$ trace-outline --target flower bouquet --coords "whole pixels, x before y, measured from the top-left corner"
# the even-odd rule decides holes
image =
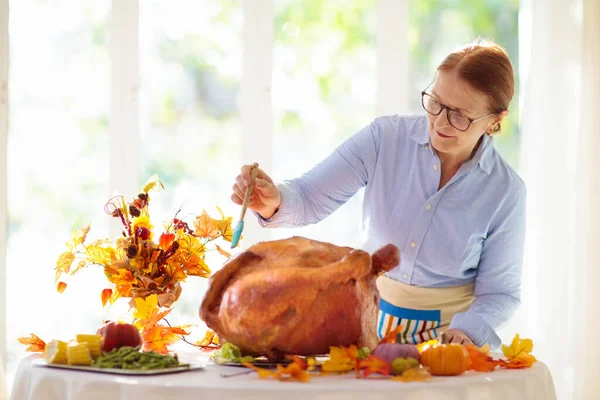
[[[144,186],[136,198],[128,202],[121,196],[112,197],[105,205],[105,212],[122,223],[121,236],[113,240],[103,239],[86,242],[91,225],[75,231],[66,245],[67,249],[59,257],[55,267],[57,290],[62,293],[68,286],[62,279],[65,275],[73,275],[86,266],[97,265],[103,268],[106,278],[112,285],[101,292],[102,307],[122,297],[131,299],[129,304],[133,311],[134,323],[140,330],[146,348],[166,352],[166,345],[177,341],[180,335],[189,334],[186,327],[163,326],[158,324],[171,310],[172,304],[178,300],[182,290],[181,283],[189,276],[209,277],[211,272],[206,262],[206,252],[215,250],[225,257],[231,256],[216,243],[217,239],[231,242],[233,233],[231,225],[232,217],[226,217],[218,206],[221,219],[213,219],[205,210],[191,221],[191,226],[178,216],[180,209],[172,219],[165,223],[163,232],[156,239],[149,213],[150,193],[165,188],[155,174]]]

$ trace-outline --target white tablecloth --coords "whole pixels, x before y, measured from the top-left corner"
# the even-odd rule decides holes
[[[315,376],[309,383],[291,382],[281,382],[270,379],[259,379],[255,373],[226,378],[220,375],[243,370],[239,367],[228,367],[211,364],[204,356],[179,355],[181,360],[206,362],[207,366],[202,370],[146,377],[113,375],[102,373],[71,371],[32,365],[39,356],[33,355],[21,361],[14,381],[11,400],[101,400],[136,399],[147,400],[230,399],[257,400],[280,399],[290,400],[301,399],[352,399],[368,400],[399,399],[406,400],[435,398],[436,400],[473,399],[479,400],[556,399],[555,391],[551,376],[545,364],[538,362],[531,368],[522,370],[497,370],[491,373],[468,372],[458,377],[434,377],[428,381],[407,383],[380,379],[356,379],[354,373],[332,376]]]

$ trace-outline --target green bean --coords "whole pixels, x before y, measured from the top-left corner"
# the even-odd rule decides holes
[[[139,346],[133,348],[124,346],[118,349],[113,349],[112,351],[103,353],[93,364],[93,366],[103,368],[136,369],[148,370],[149,369],[168,368],[180,366],[188,364],[180,364],[177,356],[167,355],[160,354],[152,351],[148,352],[140,352]]]

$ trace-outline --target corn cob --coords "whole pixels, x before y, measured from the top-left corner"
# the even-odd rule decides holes
[[[102,336],[100,335],[80,334],[76,334],[76,341],[80,343],[84,342],[87,343],[92,357],[94,359],[98,358],[102,354],[101,345]]]
[[[67,343],[59,340],[51,340],[46,346],[44,352],[44,357],[47,363],[58,364],[67,364]]]
[[[70,365],[91,365],[93,361],[87,342],[83,342],[71,341],[67,346],[67,363]]]

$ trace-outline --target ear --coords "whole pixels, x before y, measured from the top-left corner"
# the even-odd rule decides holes
[[[498,114],[491,120],[487,127],[486,132],[489,135],[496,133],[499,130],[501,121],[508,115],[509,111],[510,110],[506,110]]]

